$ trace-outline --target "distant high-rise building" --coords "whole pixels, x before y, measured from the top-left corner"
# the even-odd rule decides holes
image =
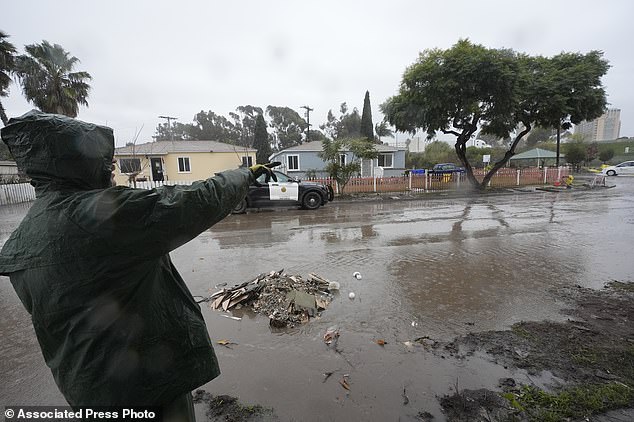
[[[620,129],[621,125],[620,116],[620,109],[609,109],[607,112],[597,119],[590,121],[583,121],[579,124],[575,125],[574,134],[582,134],[588,142],[615,140],[620,137]]]

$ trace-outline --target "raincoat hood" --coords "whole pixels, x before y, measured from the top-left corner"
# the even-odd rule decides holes
[[[45,113],[33,110],[17,118],[10,119],[9,124],[1,130],[1,136],[15,159],[19,169],[29,177],[38,194],[50,190],[85,190],[102,189],[110,186],[112,160],[114,152],[114,138],[112,129],[106,127],[84,122],[61,115]]]

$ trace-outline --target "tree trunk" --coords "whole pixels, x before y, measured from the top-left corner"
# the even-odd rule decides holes
[[[488,183],[495,173],[506,164],[513,155],[515,155],[515,149],[520,140],[531,130],[530,124],[524,123],[525,129],[517,135],[508,151],[507,151],[502,159],[495,163],[491,170],[484,177],[482,182],[479,187],[481,191],[485,190]]]
[[[471,165],[468,161],[466,157],[466,141],[470,138],[460,139],[464,137],[460,136],[456,142],[455,146],[455,150],[458,157],[465,168],[467,180],[470,182],[471,186],[475,189],[480,189],[480,183],[475,177],[473,173],[473,169]]]
[[[0,117],[2,121],[4,126],[7,126],[8,124],[8,118],[6,114],[5,110],[1,102],[0,103]]]

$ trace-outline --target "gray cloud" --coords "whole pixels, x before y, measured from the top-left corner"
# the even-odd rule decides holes
[[[402,0],[383,1],[311,2],[282,1],[256,2],[182,1],[178,2],[113,0],[82,5],[70,0],[51,2],[24,0],[3,6],[3,30],[11,36],[10,40],[22,51],[24,45],[46,40],[59,44],[81,60],[80,68],[93,74],[89,108],[81,108],[79,118],[114,127],[118,146],[130,140],[143,125],[140,141],[150,141],[162,114],[178,116],[180,122],[190,122],[197,111],[210,110],[226,115],[240,105],[285,105],[300,111],[299,106],[307,104],[315,109],[310,121],[317,124],[324,121],[329,108],[336,112],[342,101],[361,110],[365,91],[370,90],[375,122],[382,118],[377,106],[397,90],[403,71],[426,48],[448,48],[463,36],[489,47],[507,47],[531,54],[552,55],[564,51],[603,50],[613,66],[604,80],[611,105],[622,109],[622,135],[634,136],[634,102],[630,81],[634,65],[629,41],[634,33],[629,20],[634,13],[634,4],[626,0],[609,0],[599,4],[590,0],[557,2],[541,0],[524,3],[502,1],[464,1],[418,2]],[[31,108],[21,96],[19,88],[13,84],[10,97],[2,99],[9,116],[19,115]]]

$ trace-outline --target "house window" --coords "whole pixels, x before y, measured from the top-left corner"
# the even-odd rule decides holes
[[[253,164],[253,157],[251,156],[242,156],[242,167],[251,167]]]
[[[341,166],[345,166],[347,161],[346,154],[339,154],[339,163]]]
[[[188,157],[178,157],[178,172],[181,173],[188,173],[191,171],[190,164],[190,158]]]
[[[287,158],[287,167],[288,171],[295,171],[299,170],[299,156],[297,155],[288,155]]]
[[[379,154],[378,159],[378,165],[379,167],[388,168],[392,168],[393,166],[393,155],[394,154],[391,153],[387,154]]]
[[[133,173],[141,171],[141,164],[139,158],[122,158],[118,160],[121,173]]]

